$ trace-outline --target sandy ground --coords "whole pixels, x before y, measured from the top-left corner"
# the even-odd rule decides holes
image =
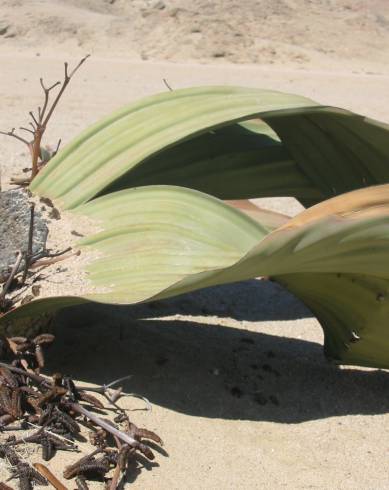
[[[302,304],[274,283],[255,280],[238,284],[205,290],[172,300],[134,308],[82,307],[60,313],[57,320],[58,341],[50,352],[48,369],[69,373],[82,382],[100,384],[130,373],[134,375],[125,388],[147,397],[153,405],[152,413],[144,411],[142,401],[130,398],[122,399],[123,406],[131,409],[134,422],[156,431],[164,440],[166,453],[157,454],[156,463],[144,467],[130,478],[128,487],[154,489],[226,489],[230,488],[293,489],[388,489],[389,473],[387,462],[389,433],[389,377],[387,372],[354,368],[337,368],[328,364],[322,354],[322,332],[318,323]],[[85,5],[99,5],[101,12],[89,13],[88,22],[100,22],[110,2],[82,2],[84,9],[74,7],[77,2],[3,1],[2,20],[17,31],[18,24],[25,30],[0,42],[0,128],[4,129],[25,124],[27,112],[40,104],[39,77],[43,75],[48,82],[62,78],[62,60],[76,61],[85,48],[95,47],[95,54],[73,81],[47,133],[47,142],[54,144],[60,136],[66,142],[84,127],[115,108],[144,95],[165,90],[162,79],[166,78],[174,88],[200,84],[235,84],[266,87],[303,94],[323,103],[342,106],[389,122],[389,68],[379,61],[388,52],[384,30],[376,31],[371,27],[372,17],[363,17],[369,37],[359,38],[362,31],[354,30],[355,45],[363,45],[363,56],[344,56],[345,47],[353,48],[347,28],[344,45],[328,36],[328,42],[336,51],[335,55],[319,53],[309,46],[310,60],[300,63],[286,54],[283,62],[270,64],[270,57],[261,65],[229,65],[218,58],[216,65],[196,64],[193,60],[201,57],[185,55],[193,62],[184,64],[144,61],[138,48],[134,45],[138,61],[116,48],[114,36],[111,53],[92,44],[73,46],[74,38],[59,45],[45,22],[37,26],[38,37],[31,28],[31,17],[44,11],[47,18],[47,4],[57,5],[50,16],[62,15],[59,5],[75,16],[85,16]],[[11,176],[27,165],[28,157],[22,145],[4,137],[0,141],[3,189]],[[348,2],[350,9],[343,8],[346,2],[288,0],[279,4],[289,4],[303,19],[302,3],[307,9],[307,15],[318,15],[317,6],[336,9],[338,17],[380,2]],[[270,208],[290,213],[298,213],[300,206],[291,199],[268,199],[261,202]],[[73,459],[74,455],[63,455],[49,463],[58,476],[63,466]],[[23,22],[17,12],[31,10]],[[116,1],[112,8],[124,8],[125,2]],[[170,58],[163,52],[150,57]],[[386,19],[384,10],[374,13]],[[190,2],[193,10],[200,2]],[[231,59],[227,61],[251,61],[246,59]]]
[[[40,54],[53,46],[75,53],[90,51],[95,54],[116,55],[154,61],[165,60],[181,61],[250,63],[283,64],[314,67],[319,63],[327,69],[329,65],[346,65],[350,69],[366,70],[373,63],[387,64],[389,52],[389,3],[385,0],[0,0],[0,42],[20,52],[32,47]]]

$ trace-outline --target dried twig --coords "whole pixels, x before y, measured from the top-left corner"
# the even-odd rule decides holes
[[[41,125],[45,128],[51,116],[55,109],[65,90],[71,79],[76,72],[82,65],[90,56],[89,54],[82,58],[81,60],[72,71],[68,74],[68,63],[65,61],[64,66],[65,71],[64,80],[58,93],[52,105],[48,111],[46,116],[43,112],[40,119]],[[54,84],[49,90],[55,86]]]
[[[55,149],[51,155],[51,158],[55,158],[53,157],[58,153],[62,140],[61,138],[60,138],[57,143],[57,145]]]
[[[14,489],[3,482],[0,482],[0,490],[12,490]]]
[[[174,91],[173,90],[172,88],[168,82],[165,78],[163,78],[163,82],[170,92]]]
[[[128,435],[120,431],[115,427],[108,423],[104,420],[96,416],[80,405],[75,403],[69,404],[70,409],[77,413],[85,416],[95,424],[101,427],[108,432],[117,437],[122,441],[130,446],[140,450],[147,458],[151,460],[154,459],[154,455],[149,448],[140,442]]]
[[[94,405],[100,409],[107,410],[96,398],[86,393],[87,388],[77,387],[71,377],[55,373],[50,380],[37,373],[43,362],[39,363],[34,372],[31,368],[35,363],[33,355],[37,347],[53,342],[54,336],[50,334],[41,334],[32,339],[24,337],[6,337],[9,346],[15,357],[15,362],[21,364],[22,368],[0,362],[0,413],[5,413],[0,418],[4,426],[16,419],[23,420],[24,428],[29,424],[38,430],[23,437],[10,436],[4,444],[0,444],[0,457],[8,459],[13,466],[11,478],[19,478],[20,485],[25,485],[26,490],[34,482],[43,484],[47,479],[54,487],[60,490],[66,489],[56,477],[43,465],[37,464],[34,469],[19,459],[13,447],[28,443],[40,444],[42,453],[42,458],[47,461],[53,457],[57,450],[72,450],[77,449],[73,440],[80,437],[81,424],[93,429],[91,443],[98,447],[95,451],[65,468],[63,475],[66,479],[78,478],[77,487],[84,489],[88,488],[86,481],[88,477],[96,476],[101,478],[114,468],[114,473],[109,485],[110,490],[117,490],[121,474],[126,472],[129,463],[138,451],[151,461],[155,458],[151,448],[142,441],[147,438],[162,446],[164,444],[157,434],[144,428],[139,428],[131,422],[125,410],[118,406],[115,400],[110,402],[117,414],[113,421],[102,419],[89,411],[81,403],[85,401]],[[126,376],[99,388],[99,392],[107,396],[107,392],[118,383],[131,377]],[[112,436],[116,443],[116,447],[112,447]],[[123,393],[120,388],[114,392]]]
[[[90,55],[87,55],[79,62],[73,70],[69,73],[67,61],[64,65],[64,78],[62,82],[58,81],[48,87],[45,86],[42,78],[40,78],[40,84],[44,94],[44,101],[42,107],[38,107],[38,113],[37,117],[32,111],[28,112],[32,120],[29,123],[32,129],[23,126],[19,129],[32,135],[32,140],[29,141],[15,133],[15,128],[9,131],[0,131],[0,134],[12,137],[26,144],[31,155],[31,175],[30,179],[17,179],[13,178],[10,182],[14,184],[25,185],[35,177],[39,171],[40,166],[47,162],[42,157],[42,149],[41,145],[43,136],[46,130],[49,121],[65,90],[73,76]],[[49,103],[51,91],[60,85],[60,88],[51,105]],[[54,156],[58,151],[61,141],[60,139],[52,156]]]
[[[39,267],[51,265],[51,264],[59,262],[76,255],[76,256],[80,254],[81,253],[77,250],[70,253],[65,254],[65,252],[63,252],[49,256],[46,255],[47,259],[47,260],[42,259],[34,261],[30,266],[30,268],[34,269]]]
[[[78,447],[73,443],[75,442],[67,438],[60,434],[56,434],[44,427],[43,430],[43,432],[48,434],[52,436],[53,437],[60,439],[64,441],[69,444],[69,449],[71,448],[77,451],[78,451]],[[30,422],[27,422],[27,424],[38,429],[42,428],[41,427],[37,425]]]
[[[17,262],[12,270],[12,275],[11,282],[14,277],[23,270],[23,275],[19,284],[19,287],[25,286],[27,275],[29,270],[48,266],[54,263],[65,260],[75,255],[79,255],[81,251],[77,250],[70,252],[73,247],[69,247],[59,252],[51,253],[44,249],[34,253],[32,249],[33,237],[34,211],[34,205],[31,206],[31,216],[27,251],[25,254],[25,262],[23,265],[21,260]],[[10,285],[6,285],[3,289],[2,295],[0,295],[0,306],[3,310],[7,310],[12,307],[12,303],[8,304],[8,309],[5,299],[5,295],[8,291]],[[10,279],[10,275],[5,274],[0,275],[0,283],[3,283]],[[19,293],[14,298],[16,301]]]
[[[51,383],[50,379],[38,374],[31,372],[27,372],[23,369],[19,368],[3,362],[0,362],[0,367],[6,368],[15,373],[26,376],[35,381],[39,385],[46,387],[50,387]],[[107,385],[103,385],[102,387],[93,387],[75,386],[77,390],[82,391],[88,391],[95,392],[103,394],[105,389],[109,387],[110,388],[124,380],[128,379],[132,377],[132,375],[129,375],[115,380]]]
[[[146,404],[146,410],[151,412],[152,410],[152,406],[149,400],[145,397],[136,393],[125,393],[126,396],[129,396],[140,399],[141,400]]]
[[[21,251],[18,251],[17,256],[15,263],[7,280],[3,287],[2,291],[0,295],[0,308],[4,307],[6,294],[19,268],[22,258],[23,255]]]
[[[31,142],[19,136],[15,133],[16,128],[12,128],[11,130],[7,132],[5,131],[0,131],[0,135],[1,134],[12,137],[22,142],[27,145],[30,150],[31,148]]]
[[[34,221],[35,205],[33,202],[30,207],[30,220],[28,237],[28,241],[27,252],[25,258],[25,266],[22,278],[22,284],[24,284],[26,280],[28,272],[32,257],[33,239],[34,225]]]
[[[45,378],[42,376],[29,371],[24,371],[26,370],[13,366],[12,366],[6,363],[0,362],[0,367],[5,367],[9,369],[10,371],[27,377],[33,380],[40,385],[44,386],[45,387],[49,387],[50,383],[49,379]]]
[[[30,184],[31,180],[30,178],[26,177],[11,177],[10,184],[13,185],[23,186],[27,186]]]
[[[64,486],[52,472],[44,465],[40,463],[34,463],[34,465],[33,465],[38,472],[49,481],[52,486],[57,490],[68,490],[68,488]]]
[[[65,249],[61,251],[54,253],[50,253],[46,251],[42,252],[42,254],[40,258],[46,258],[44,257],[51,258],[57,257],[63,255],[68,252],[72,250],[72,246],[71,248],[70,246]]]
[[[109,490],[116,490],[119,482],[120,475],[122,471],[121,465],[120,463],[120,459],[118,458],[112,479],[109,488]],[[122,447],[122,445],[119,439],[115,436],[114,435],[115,442],[118,448],[119,454]]]
[[[103,395],[104,395],[116,385],[126,380],[130,379],[134,375],[127,375],[125,376],[117,379],[113,381],[108,384],[105,384],[101,386],[95,387],[86,387],[78,388],[81,390],[99,393]],[[120,388],[116,390],[120,394],[122,393],[122,389]],[[108,400],[111,401],[111,399]],[[1,362],[0,365],[1,367]]]

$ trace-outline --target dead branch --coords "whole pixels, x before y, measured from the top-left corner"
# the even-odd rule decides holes
[[[30,133],[30,134],[34,135],[34,131],[28,128],[22,127],[19,128],[19,129]]]
[[[108,423],[104,420],[96,416],[80,405],[76,403],[70,403],[69,405],[70,409],[77,413],[84,416],[93,422],[94,424],[99,426],[105,430],[125,443],[139,450],[149,459],[154,459],[154,456],[148,447],[138,441],[127,434],[120,431],[115,427]]]
[[[70,257],[79,255],[80,251],[74,251],[67,254],[63,253],[63,254],[54,255],[53,257],[47,258],[47,260],[41,259],[43,260],[38,260],[29,265],[32,270],[33,269],[38,268],[43,266],[47,266],[57,262],[65,260]]]
[[[56,97],[45,118],[41,123],[44,128],[46,127],[48,122],[64,92],[67,86],[74,75],[82,65],[90,56],[89,54],[82,58],[81,60],[72,71],[68,74],[68,63],[65,61],[64,66],[65,71],[64,78],[60,89]]]
[[[27,372],[23,369],[10,365],[6,363],[0,362],[0,367],[6,368],[15,373],[23,375],[28,377],[34,381],[38,384],[46,387],[50,387],[51,383],[49,379],[35,373]],[[133,375],[128,375],[113,381],[106,385],[95,387],[75,386],[76,391],[88,391],[97,393],[102,394],[108,390],[113,389],[114,386],[123,381],[131,378]],[[122,389],[120,389],[120,393],[122,393]]]
[[[26,443],[40,444],[42,458],[47,462],[54,456],[57,450],[77,450],[74,440],[80,437],[82,424],[92,429],[90,441],[97,449],[83,457],[64,469],[63,477],[67,479],[75,478],[79,488],[87,488],[86,481],[91,476],[102,478],[113,469],[113,476],[109,485],[110,490],[117,490],[121,474],[125,474],[139,450],[149,461],[154,459],[153,451],[144,439],[163,445],[162,441],[158,435],[144,428],[139,428],[131,422],[125,410],[113,403],[116,416],[113,421],[103,419],[88,410],[81,404],[85,401],[91,403],[104,411],[108,409],[89,396],[85,397],[86,388],[77,387],[71,378],[57,373],[53,375],[51,380],[40,375],[27,360],[32,351],[33,346],[50,343],[53,339],[52,334],[41,334],[32,339],[24,337],[14,337],[6,338],[15,358],[11,365],[0,362],[0,410],[6,415],[1,418],[1,429],[6,430],[6,425],[15,420],[23,420],[22,424],[26,430],[26,425],[37,428],[34,432],[21,437],[9,436],[4,443],[0,443],[0,458],[8,459],[12,465],[10,479],[17,478],[27,484],[44,484],[46,480],[59,490],[67,489],[46,466],[39,463],[34,464],[35,470],[20,459],[15,449]],[[127,376],[99,388],[103,395],[116,384],[128,378]],[[84,482],[86,486],[80,486],[78,479]],[[15,406],[14,399],[20,402]]]
[[[21,251],[18,251],[17,257],[15,263],[7,280],[3,287],[2,291],[0,295],[0,308],[4,307],[5,299],[8,290],[19,268],[22,258],[23,255]]]
[[[31,180],[30,178],[24,177],[11,177],[10,184],[12,185],[27,186],[30,184]]]
[[[169,83],[168,82],[165,78],[163,78],[163,82],[164,84],[171,93],[173,90]]]
[[[10,183],[20,185],[28,185],[32,179],[36,176],[42,166],[46,163],[42,158],[42,139],[47,127],[49,121],[63,94],[74,75],[87,59],[91,55],[87,55],[77,64],[73,70],[69,72],[67,61],[64,65],[64,78],[62,82],[58,81],[48,87],[44,85],[43,78],[40,78],[40,84],[44,95],[44,99],[42,107],[38,107],[38,115],[36,116],[33,111],[28,112],[32,120],[29,123],[32,129],[22,126],[21,125],[20,130],[27,132],[32,135],[32,140],[29,141],[15,133],[15,128],[9,131],[0,131],[1,134],[14,138],[27,145],[31,156],[31,179],[12,179]],[[57,86],[61,86],[51,105],[50,104],[50,94]],[[56,149],[51,157],[55,156],[58,151],[61,141],[59,139]]]
[[[1,134],[12,137],[22,142],[27,145],[30,150],[31,148],[31,142],[30,142],[16,134],[15,132],[16,128],[12,128],[11,130],[7,132],[3,131],[0,131],[0,135]]]
[[[34,463],[33,465],[36,470],[45,478],[49,481],[52,486],[57,490],[68,490],[68,488],[64,486],[52,472],[44,465],[40,463]]]
[[[119,458],[118,459],[114,472],[109,489],[110,490],[116,490],[119,482],[119,480],[122,470]],[[114,436],[114,439],[118,449],[118,450],[119,455],[122,447],[121,441],[116,437],[118,436]]]
[[[58,152],[62,141],[62,139],[60,138],[57,143],[56,149],[54,151],[51,156],[51,158],[54,158]]]
[[[51,86],[47,88],[44,84],[42,78],[40,78],[40,83],[42,88],[44,92],[44,103],[42,109],[38,106],[38,111],[39,121],[42,122],[48,105],[50,91],[54,89],[54,88],[62,83],[59,81],[56,82]]]
[[[25,266],[22,278],[22,284],[24,284],[26,280],[28,272],[32,257],[33,240],[34,224],[35,205],[33,202],[30,207],[30,220],[28,238],[27,252],[25,258]]]

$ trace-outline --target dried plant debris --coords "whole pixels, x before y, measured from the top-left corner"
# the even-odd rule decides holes
[[[34,484],[42,485],[43,486],[47,486],[48,484],[47,480],[28,463],[19,460],[17,464],[11,468],[12,475],[9,480],[16,478],[18,479],[21,490],[28,490],[32,489]]]
[[[0,483],[0,490],[13,490],[13,488],[6,484],[7,483],[1,482]]]
[[[16,255],[18,250],[22,250],[27,246],[30,218],[30,207],[27,193],[22,189],[16,189],[0,192],[0,283],[2,277],[4,282],[10,271],[10,265],[14,263]],[[47,226],[40,213],[36,211],[34,222],[34,233],[32,247],[32,252],[35,254],[45,248],[48,231]]]
[[[69,212],[53,218],[52,214],[54,209],[52,202],[49,207],[46,200],[29,197],[27,190],[19,189],[0,194],[0,223],[6,223],[5,229],[0,228],[0,316],[17,307],[33,300],[38,296],[42,297],[74,295],[80,296],[93,292],[106,292],[110,288],[102,287],[96,288],[88,278],[85,265],[95,258],[98,253],[88,250],[81,251],[77,245],[79,239],[74,234],[74,229],[78,228],[88,233],[100,232],[100,227],[89,219],[80,217],[75,218]],[[4,202],[3,194],[8,196]],[[17,224],[11,226],[12,221]]]
[[[0,184],[0,284],[2,284],[0,294],[0,316],[16,307],[34,300],[38,285],[40,294],[44,297],[75,294],[79,296],[92,291],[100,292],[91,285],[82,266],[87,262],[90,257],[87,252],[80,258],[80,252],[75,245],[76,239],[91,227],[83,222],[74,223],[69,214],[64,218],[49,199],[31,201],[28,190],[22,188],[1,192]],[[47,87],[41,77],[40,82],[44,100],[35,112],[29,112],[30,121],[27,126],[19,128],[26,136],[17,133],[15,127],[8,131],[0,131],[1,134],[17,139],[28,147],[31,159],[30,175],[11,179],[11,184],[22,186],[28,185],[41,169],[58,151],[61,141],[59,140],[54,150],[42,145],[43,137],[49,122],[63,94],[73,77],[90,55],[86,55],[72,70],[65,62],[63,79]],[[66,267],[58,267],[57,262],[69,259]],[[44,267],[44,274],[39,273]],[[50,236],[47,244],[48,232]]]
[[[162,446],[162,441],[156,433],[144,428],[139,428],[130,420],[126,411],[120,408],[117,402],[123,394],[122,388],[114,387],[129,376],[97,388],[78,387],[70,377],[55,372],[50,379],[39,374],[45,363],[44,349],[54,342],[54,334],[41,334],[33,338],[21,337],[4,337],[2,341],[4,362],[0,362],[0,458],[7,462],[10,475],[8,481],[17,480],[22,490],[30,489],[37,485],[60,484],[59,488],[66,488],[46,466],[40,463],[30,464],[28,460],[20,456],[20,450],[28,445],[40,446],[40,455],[43,461],[49,461],[62,451],[79,452],[78,441],[85,441],[85,427],[89,430],[88,439],[93,449],[89,454],[79,457],[64,469],[62,477],[68,480],[73,480],[78,489],[87,489],[89,480],[109,482],[108,488],[115,490],[125,479],[129,471],[136,466],[139,453],[150,461],[154,459],[153,451],[146,441]],[[97,417],[96,412],[103,413],[104,418]],[[101,399],[105,399],[109,406],[105,407]],[[7,485],[1,488],[8,489]]]
[[[43,147],[42,144],[43,137],[49,122],[63,94],[74,75],[87,59],[90,55],[86,55],[69,73],[69,67],[67,62],[64,63],[64,76],[62,82],[58,81],[54,83],[50,86],[46,86],[42,78],[40,78],[40,83],[43,94],[43,104],[39,106],[36,112],[29,111],[30,120],[27,127],[20,127],[19,130],[27,133],[28,137],[23,137],[16,133],[16,128],[6,131],[0,131],[1,134],[14,138],[23,143],[27,146],[31,157],[31,174],[30,178],[23,177],[19,178],[13,178],[10,183],[18,185],[28,185],[33,178],[37,175],[40,170],[49,160],[55,156],[59,149],[62,140],[58,141],[55,150],[48,147]],[[51,92],[57,88],[57,92],[52,102],[50,100]]]

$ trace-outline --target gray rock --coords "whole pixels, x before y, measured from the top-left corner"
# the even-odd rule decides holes
[[[25,252],[27,249],[30,218],[30,208],[26,191],[22,189],[17,189],[0,192],[0,278],[7,274],[10,267],[14,264],[17,251]],[[39,212],[35,212],[34,219],[33,253],[37,252],[45,247],[48,231],[46,224]]]

